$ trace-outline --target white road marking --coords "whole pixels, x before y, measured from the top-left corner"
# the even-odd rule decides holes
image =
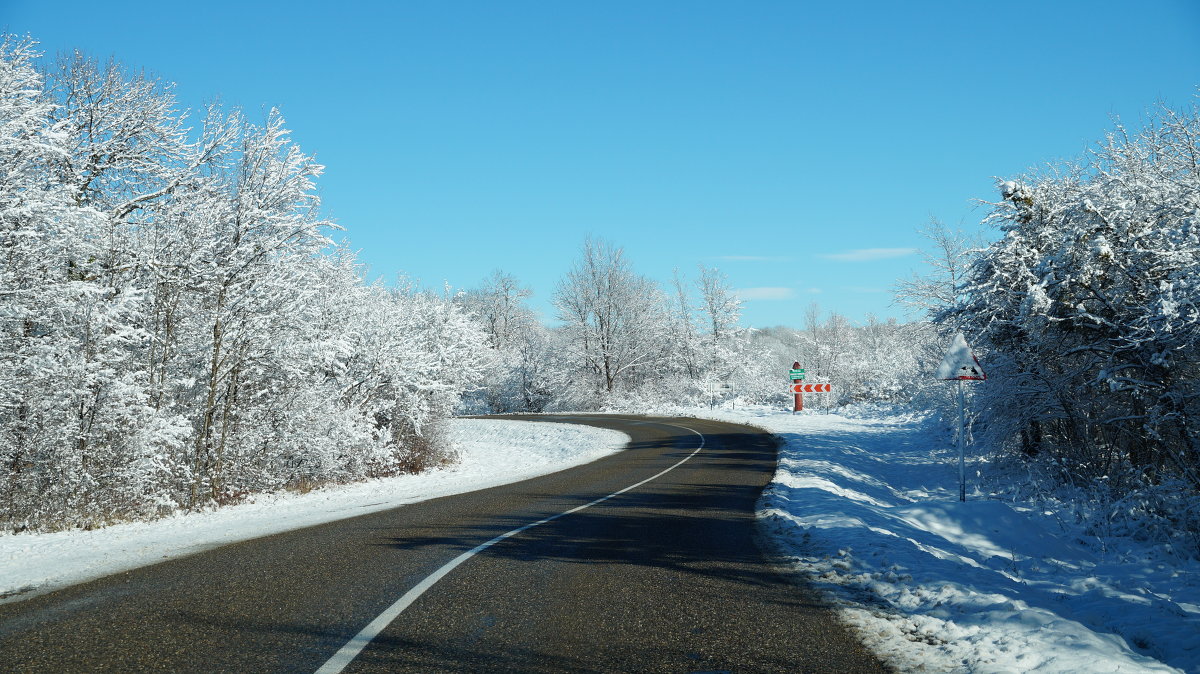
[[[657,424],[679,428],[692,432],[700,437],[700,445],[690,454],[671,466],[648,478],[608,495],[550,517],[528,524],[495,537],[456,557],[428,576],[407,592],[366,626],[317,670],[316,674],[337,674],[343,671],[358,654],[385,628],[426,591],[458,566],[480,552],[499,542],[530,529],[596,505],[641,486],[670,472],[695,456],[705,446],[704,435],[690,428],[674,424]],[[635,422],[640,423],[656,423],[652,422]]]

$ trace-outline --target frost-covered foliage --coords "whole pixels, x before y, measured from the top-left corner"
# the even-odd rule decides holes
[[[750,331],[739,326],[740,303],[723,274],[716,269],[701,267],[699,280],[692,286],[677,273],[672,293],[668,294],[654,281],[636,272],[624,250],[602,240],[586,240],[579,259],[560,282],[554,297],[560,325],[550,328],[541,324],[523,302],[531,293],[511,275],[497,271],[479,288],[461,294],[456,300],[484,326],[493,352],[487,362],[485,388],[471,396],[466,409],[491,412],[626,409],[636,409],[665,402],[692,403],[707,401],[705,381],[732,383],[740,398],[759,401],[767,390],[777,397],[782,385],[781,372],[768,373],[764,360],[751,352]]]
[[[436,429],[469,384],[462,379],[482,334],[452,302],[409,289],[365,286],[353,257],[326,238],[333,225],[320,217],[314,182],[324,169],[292,143],[282,117],[273,110],[261,125],[213,107],[194,130],[163,83],[74,53],[42,74],[31,40],[9,37],[0,46],[0,409],[0,530],[87,525],[234,500],[252,492],[421,469],[446,457]]]
[[[666,302],[661,290],[652,280],[635,272],[623,250],[606,242],[589,239],[585,243],[581,257],[561,281],[553,299],[565,334],[563,345],[567,351],[567,361],[575,365],[575,379],[599,392],[611,394],[645,378],[647,372],[661,367],[668,355],[664,348],[667,325]]]
[[[555,300],[561,325],[552,329],[541,325],[523,302],[531,293],[511,275],[497,271],[479,288],[461,294],[456,301],[471,312],[487,331],[493,355],[486,362],[485,387],[468,398],[467,410],[489,412],[587,410],[645,410],[719,403],[792,405],[787,372],[795,360],[806,365],[810,382],[832,382],[835,393],[806,395],[806,407],[832,407],[858,401],[908,401],[915,390],[911,382],[937,361],[922,350],[935,335],[929,323],[907,325],[870,319],[865,326],[854,326],[837,313],[822,320],[819,308],[812,309],[808,330],[777,327],[758,330],[740,326],[741,303],[724,274],[715,268],[700,266],[693,284],[676,271],[669,292],[635,271],[623,250],[607,243],[590,240],[585,242],[581,258],[559,284]]]
[[[806,371],[806,382],[829,382],[832,386],[832,393],[804,394],[805,408],[831,408],[859,402],[883,402],[906,403],[926,387],[938,357],[930,356],[929,347],[937,337],[930,323],[900,323],[893,319],[882,322],[869,315],[865,325],[853,325],[843,316],[834,312],[822,318],[819,307],[813,304],[807,312],[805,329],[777,327],[755,332],[752,339],[757,349],[771,354],[770,371],[777,376],[786,372],[793,362],[799,362]]]
[[[1156,484],[1200,486],[1200,387],[1197,379],[1200,352],[1200,122],[1195,107],[1183,113],[1163,108],[1138,132],[1119,127],[1092,153],[1079,163],[999,184],[1002,199],[994,204],[989,218],[1004,235],[984,251],[965,279],[959,299],[938,318],[946,326],[962,327],[988,364],[989,380],[975,395],[980,440],[1014,454],[1049,461],[1071,482],[1101,484],[1117,493]],[[1178,524],[1200,528],[1194,508],[1174,512]]]

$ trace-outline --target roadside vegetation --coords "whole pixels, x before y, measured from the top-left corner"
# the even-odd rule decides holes
[[[1139,130],[1119,125],[1083,158],[998,182],[998,195],[985,220],[998,230],[995,242],[973,247],[963,236],[936,227],[931,231],[933,274],[900,284],[899,297],[922,306],[942,336],[963,330],[988,370],[988,381],[970,388],[974,441],[998,461],[994,488],[1043,498],[1073,510],[1075,519],[1089,521],[1095,535],[1127,535],[1173,542],[1186,554],[1200,555],[1200,180],[1200,117],[1195,106],[1180,111],[1160,104]]]
[[[30,40],[8,37],[0,47],[0,422],[0,531],[85,527],[240,500],[251,493],[417,471],[451,458],[437,428],[466,388],[467,365],[477,357],[483,333],[452,301],[406,287],[366,285],[352,255],[328,238],[335,227],[320,216],[314,183],[324,169],[294,143],[277,111],[254,123],[238,111],[210,107],[198,120],[178,110],[168,84],[75,53],[43,62]]]
[[[1112,473],[1115,479],[1132,469],[1152,479],[1178,478],[1191,487],[1200,487],[1197,367],[1200,362],[1200,221],[1196,218],[1200,207],[1200,124],[1194,109],[1182,115],[1165,108],[1138,134],[1120,128],[1082,162],[1000,184],[1001,198],[988,217],[1002,236],[979,254],[962,283],[959,296],[935,315],[937,323],[964,327],[991,353],[999,375],[988,400],[996,409],[988,424],[994,443],[1033,458],[1045,454],[1092,477]]]

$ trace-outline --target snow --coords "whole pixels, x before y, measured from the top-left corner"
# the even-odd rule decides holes
[[[836,414],[810,411],[796,415],[765,408],[671,411],[760,426],[783,439],[778,471],[759,503],[759,523],[769,539],[794,567],[828,597],[844,619],[881,658],[900,671],[1039,672],[1200,672],[1200,561],[1174,555],[1169,547],[1113,536],[1098,538],[1050,507],[993,498],[977,476],[970,479],[967,502],[958,502],[956,454],[950,435],[929,416],[895,408],[863,406]],[[588,427],[494,420],[456,420],[452,430],[463,461],[446,470],[294,495],[266,496],[252,503],[145,524],[127,524],[96,531],[0,536],[0,594],[21,598],[75,582],[236,541],[535,476],[594,459],[618,449],[628,437]]]
[[[752,424],[775,432],[785,441],[777,474],[759,502],[760,523],[781,554],[835,603],[845,620],[881,658],[901,671],[1039,672],[1131,672],[1200,671],[1200,561],[1174,556],[1169,548],[1115,537],[1099,539],[1053,511],[1028,503],[995,501],[969,480],[967,502],[958,502],[956,452],[950,435],[927,415],[876,407],[835,414],[808,411],[795,415],[778,410],[694,411],[694,415]]]
[[[0,601],[14,601],[84,581],[240,541],[360,515],[440,497],[515,482],[595,460],[623,448],[630,437],[615,431],[565,424],[500,420],[456,419],[451,422],[451,439],[459,454],[459,461],[450,467],[426,473],[373,480],[352,485],[323,488],[305,494],[285,493],[260,496],[251,502],[198,513],[183,514],[151,522],[121,524],[90,531],[74,530],[45,534],[0,534]]]

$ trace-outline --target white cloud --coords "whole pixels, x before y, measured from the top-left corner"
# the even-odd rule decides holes
[[[747,300],[782,300],[791,299],[795,294],[793,289],[785,287],[757,287],[755,288],[747,288],[737,289],[736,292],[740,299]]]
[[[822,288],[816,287],[811,287],[806,289],[806,292],[810,294],[819,294],[824,292]]]
[[[819,256],[824,258],[839,261],[855,262],[872,261],[908,256],[920,251],[916,248],[871,248],[853,250],[842,253],[827,254]]]

